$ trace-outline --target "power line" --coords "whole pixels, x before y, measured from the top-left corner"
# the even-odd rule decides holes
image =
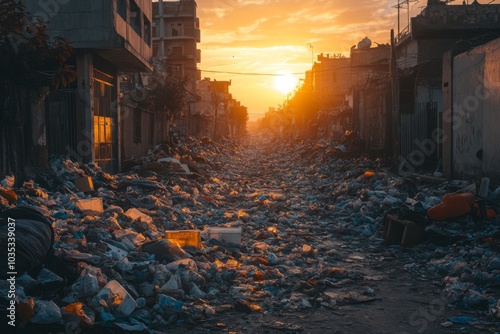
[[[201,72],[214,73],[224,74],[243,75],[262,76],[286,76],[291,74],[292,75],[304,75],[304,72],[296,73],[275,74],[269,73],[241,72],[221,71],[208,70],[204,70],[200,69]]]

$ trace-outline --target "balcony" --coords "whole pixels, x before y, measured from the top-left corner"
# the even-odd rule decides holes
[[[196,63],[201,63],[201,51],[202,50],[198,49],[196,51]]]
[[[177,2],[163,2],[164,9],[163,14],[164,17],[196,17],[196,5],[195,1],[179,1]]]
[[[194,37],[196,42],[199,43],[201,42],[201,33],[200,29],[196,29],[195,27],[194,32]]]
[[[75,49],[90,49],[117,66],[119,70],[127,71],[144,70],[151,70],[151,25],[147,23],[151,21],[151,2],[143,0],[102,0],[98,2],[72,1],[60,5],[57,14],[53,16],[47,26],[47,33],[51,36],[64,36]],[[41,1],[24,0],[28,10],[35,13],[41,10],[40,5]]]

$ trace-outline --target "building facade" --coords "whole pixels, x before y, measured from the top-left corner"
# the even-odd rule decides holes
[[[76,1],[55,1],[50,4],[33,0],[25,0],[26,7],[33,15],[38,16],[46,22],[48,34],[53,37],[61,36],[67,39],[74,49],[73,66],[77,73],[77,80],[72,86],[64,89],[51,91],[45,102],[45,111],[48,154],[67,155],[74,159],[85,162],[94,161],[106,171],[113,172],[120,170],[121,156],[120,143],[124,134],[120,131],[120,125],[126,115],[121,115],[119,72],[151,71],[152,42],[151,38],[152,4],[146,0],[104,0],[96,2]]]
[[[351,63],[351,77],[350,82],[352,86],[353,106],[353,128],[357,133],[361,139],[365,141],[367,151],[375,153],[388,153],[390,147],[390,143],[388,134],[391,130],[390,119],[390,114],[391,106],[390,102],[389,69],[390,46],[386,45],[380,45],[377,47],[360,49],[356,48],[351,49],[350,55]]]
[[[196,94],[196,81],[201,78],[197,69],[197,65],[201,60],[201,52],[197,47],[197,43],[201,42],[200,22],[197,16],[197,5],[195,0],[166,1],[160,0],[153,3],[153,58],[164,60],[167,65],[168,74],[177,75],[181,75],[187,79],[187,83],[186,88],[190,97],[190,104],[187,108],[188,114],[195,114],[194,106]]]
[[[332,111],[338,107],[344,105],[345,97],[350,92],[350,59],[339,55],[335,55],[331,58],[329,54],[326,55],[320,54],[317,59],[312,68],[311,77],[314,93],[321,97],[321,108],[326,111]]]
[[[479,180],[483,177],[488,177],[496,182],[500,182],[500,136],[498,132],[498,124],[500,124],[500,115],[498,111],[500,104],[500,37],[492,41],[473,47],[452,50],[444,56],[443,63],[443,169],[445,175],[451,178],[462,178]]]
[[[448,159],[441,159],[443,152],[441,140],[437,140],[436,135],[442,130],[443,110],[442,86],[443,54],[457,46],[457,42],[470,40],[486,34],[494,35],[500,32],[500,5],[481,5],[476,2],[469,5],[450,5],[440,1],[429,1],[427,7],[416,17],[412,18],[409,31],[396,39],[396,59],[398,71],[398,79],[399,103],[397,110],[399,121],[399,136],[392,139],[399,144],[399,158],[406,163],[405,169],[415,171],[422,167],[437,168],[442,160],[444,165]],[[450,168],[443,165],[445,170]]]

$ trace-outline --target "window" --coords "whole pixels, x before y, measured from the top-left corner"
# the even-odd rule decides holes
[[[131,0],[130,5],[130,25],[139,36],[142,36],[142,28],[141,19],[142,17],[140,9],[136,3],[134,2],[136,1]]]
[[[151,24],[150,22],[145,15],[143,15],[144,29],[144,40],[150,47],[151,45]]]
[[[117,0],[117,12],[126,22],[127,20],[127,0]]]
[[[100,58],[95,55],[94,59],[93,80],[93,101],[92,106],[94,110],[94,135],[93,133],[94,144],[95,162],[104,170],[108,172],[115,171],[116,165],[116,122],[117,116],[112,102],[116,99],[116,83],[118,79],[115,74],[109,63]]]
[[[171,24],[170,29],[172,38],[173,37],[175,37],[179,35],[178,32],[175,27],[174,24]]]
[[[153,22],[152,29],[152,34],[153,38],[159,37],[160,28],[159,30],[158,28],[160,27],[158,27],[156,22]]]
[[[142,122],[142,114],[141,110],[138,109],[134,109],[133,118],[133,142],[136,144],[140,144],[142,135],[141,131],[142,127],[141,120]]]

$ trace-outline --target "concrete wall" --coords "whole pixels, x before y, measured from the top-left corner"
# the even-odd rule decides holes
[[[210,79],[205,78],[205,79],[198,81],[197,86],[197,94],[201,99],[196,102],[196,113],[203,114],[207,116],[213,114],[213,108],[211,88]]]
[[[397,46],[396,51],[396,61],[398,69],[406,69],[415,67],[418,63],[418,41],[414,40],[409,40],[403,44]]]
[[[481,160],[476,156],[483,147],[483,102],[479,100],[476,108],[466,107],[470,101],[471,93],[480,85],[480,81],[484,76],[484,55],[480,54],[463,54],[455,57],[453,68],[454,81],[453,88],[454,101],[453,114],[453,122],[456,122],[454,127],[453,134],[452,152],[454,169],[457,176],[468,178],[478,176],[481,172],[482,168]]]
[[[500,38],[482,47],[486,54],[484,88],[474,94],[479,100],[483,100],[483,115],[484,119],[483,134],[485,139],[483,143],[483,174],[500,181],[500,134],[499,130],[500,120]]]
[[[495,180],[500,180],[500,135],[498,128],[500,121],[500,39],[491,42],[458,55],[453,60],[453,98],[452,121],[453,125],[452,148],[452,154],[453,176],[478,179],[484,175]]]
[[[365,89],[358,91],[357,98],[354,103],[357,104],[357,109],[359,113],[359,136],[366,141],[366,148],[369,153],[376,152],[387,149],[387,107],[389,88],[386,84],[381,84],[377,85],[373,84]]]
[[[453,72],[452,67],[453,59],[453,55],[452,51],[448,51],[443,55],[442,88],[442,122],[441,120],[442,135],[441,139],[442,145],[442,166],[445,177],[449,178],[453,178],[452,157],[452,141],[453,131],[452,122],[453,90]]]
[[[123,142],[123,155],[124,159],[129,159],[133,157],[137,158],[148,152],[148,150],[153,148],[156,141],[156,135],[159,130],[159,123],[155,118],[155,114],[150,112],[141,111],[141,138],[139,143],[134,142],[134,137],[135,121],[122,122]],[[132,120],[134,120],[134,112],[133,108],[126,106],[122,106],[122,115],[125,115]],[[155,133],[151,134],[151,117],[154,123]],[[150,135],[154,136],[153,142],[151,142]]]
[[[389,71],[389,64],[390,48],[385,46],[365,49],[352,49],[350,54],[351,60],[350,82],[354,93],[350,97],[353,108],[353,124],[360,137],[365,140],[367,152],[379,152],[387,149],[388,119],[387,111],[388,105],[389,92],[386,79]]]
[[[351,77],[350,58],[331,58],[328,56],[319,55],[318,58],[319,62],[315,62],[313,66],[312,75],[313,85],[315,93],[319,94],[320,98],[320,103],[323,108],[330,108],[336,105],[343,105],[345,95],[349,93],[351,85],[350,81]]]

